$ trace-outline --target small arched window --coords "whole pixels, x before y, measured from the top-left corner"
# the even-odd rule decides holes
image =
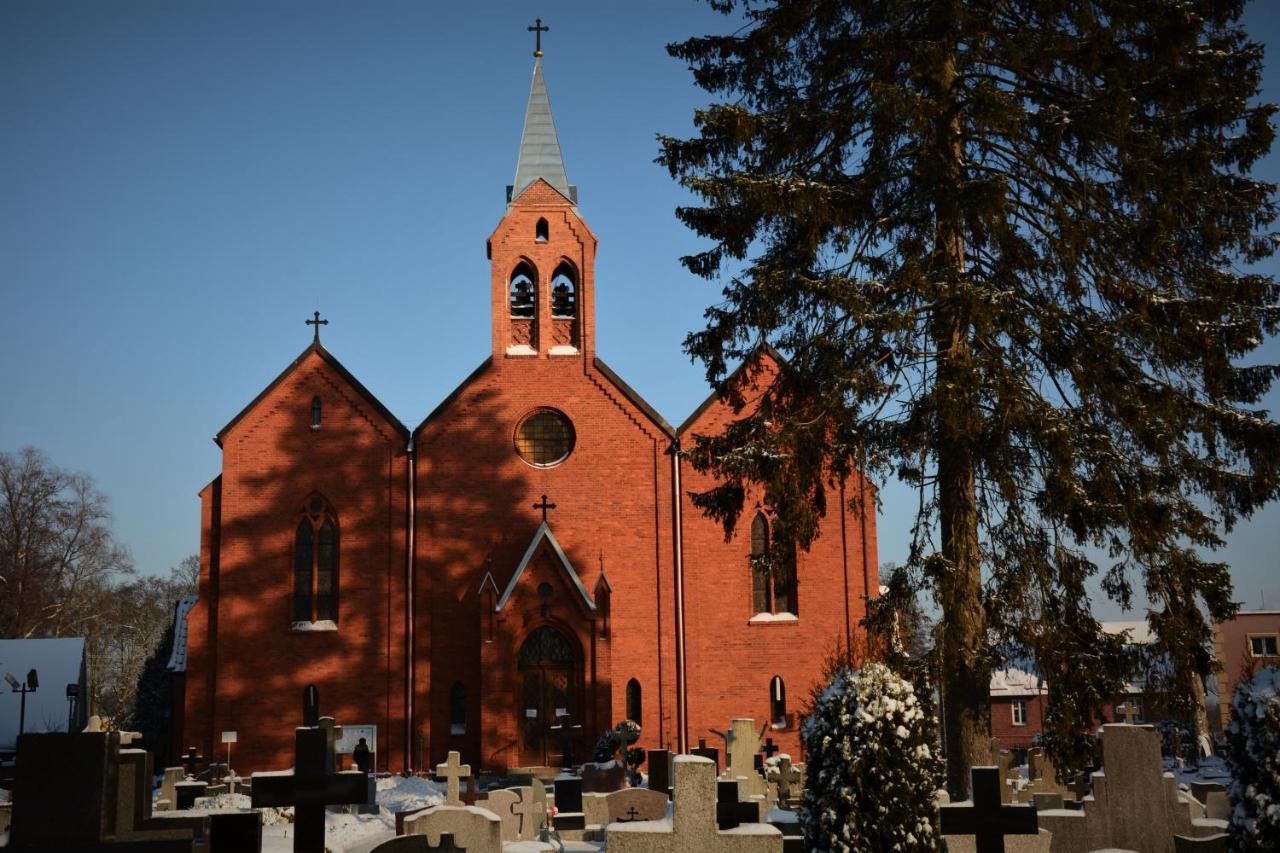
[[[640,684],[637,679],[633,678],[627,682],[626,689],[626,718],[638,723],[642,723],[642,693]]]
[[[319,396],[314,396],[311,402],[311,428],[317,429],[321,426],[322,412],[322,404]]]
[[[770,681],[770,718],[774,727],[785,727],[787,723],[787,718],[785,686],[780,676],[775,675]]]
[[[339,541],[336,517],[327,501],[318,494],[307,500],[295,529],[293,619],[294,623],[337,622],[338,612],[337,599],[338,587]]]
[[[551,279],[552,316],[556,318],[576,318],[576,276],[572,267],[566,262],[562,262],[556,269]]]
[[[526,262],[521,262],[512,273],[509,290],[510,302],[510,313],[512,318],[531,318],[535,316],[536,294],[536,274],[530,265]]]
[[[450,693],[450,735],[462,735],[466,733],[466,724],[467,710],[466,693],[464,685],[459,681],[452,686]]]
[[[549,238],[549,226],[546,218],[541,218],[536,222],[535,235],[536,242],[546,242]]]

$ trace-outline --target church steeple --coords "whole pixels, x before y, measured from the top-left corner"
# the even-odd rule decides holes
[[[577,187],[569,184],[555,126],[543,73],[541,56],[535,56],[533,76],[521,139],[514,183],[508,189],[508,202],[513,201],[540,177],[572,202],[577,204]]]

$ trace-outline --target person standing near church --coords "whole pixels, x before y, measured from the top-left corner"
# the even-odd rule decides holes
[[[367,773],[371,771],[371,753],[366,742],[366,738],[361,737],[353,751],[353,759],[358,769],[362,772]]]

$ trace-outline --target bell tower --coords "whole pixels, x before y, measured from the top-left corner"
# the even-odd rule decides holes
[[[550,106],[539,49],[535,54],[533,75],[513,185],[507,187],[507,211],[486,245],[491,263],[492,329],[492,353],[495,360],[588,358],[594,355],[594,262],[597,240],[577,211],[577,187],[569,184]]]

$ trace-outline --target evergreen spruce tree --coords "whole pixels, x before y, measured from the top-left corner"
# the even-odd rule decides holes
[[[933,715],[909,683],[882,664],[871,663],[858,670],[838,669],[815,700],[801,731],[807,759],[801,821],[807,849],[824,853],[888,853],[892,851],[924,851],[945,849],[933,823],[937,810],[934,798],[942,779],[943,763],[937,752]]]
[[[1232,717],[1227,730],[1232,779],[1229,796],[1233,806],[1230,828],[1233,850],[1237,853],[1258,853],[1280,850],[1280,668],[1265,668],[1239,682],[1231,702]]]
[[[145,662],[139,675],[127,729],[142,733],[146,747],[155,757],[155,767],[162,768],[167,767],[173,757],[169,755],[169,738],[171,722],[170,703],[170,681],[173,675],[166,669],[173,650],[174,629],[171,622],[170,628],[162,633],[156,647]]]
[[[698,200],[676,214],[711,246],[682,260],[693,273],[724,281],[723,297],[686,347],[732,398],[726,370],[768,341],[790,359],[777,384],[719,438],[698,437],[684,452],[723,482],[696,502],[730,529],[742,510],[746,481],[762,483],[788,540],[808,545],[825,510],[824,487],[857,474],[901,478],[921,491],[909,569],[937,600],[949,789],[963,796],[970,764],[987,762],[991,639],[1034,653],[1049,682],[1057,761],[1082,752],[1079,726],[1117,686],[1117,649],[1092,616],[1087,584],[1098,577],[1107,595],[1127,606],[1137,583],[1162,614],[1152,625],[1175,661],[1192,659],[1212,620],[1234,610],[1227,567],[1204,556],[1233,524],[1278,495],[1280,427],[1256,406],[1276,376],[1276,366],[1243,364],[1280,320],[1280,293],[1272,278],[1244,270],[1273,251],[1274,187],[1249,176],[1273,141],[1272,106],[1256,104],[1264,52],[1239,27],[1240,0],[709,0],[741,27],[669,46],[715,101],[697,113],[692,139],[661,138],[660,161]]]

